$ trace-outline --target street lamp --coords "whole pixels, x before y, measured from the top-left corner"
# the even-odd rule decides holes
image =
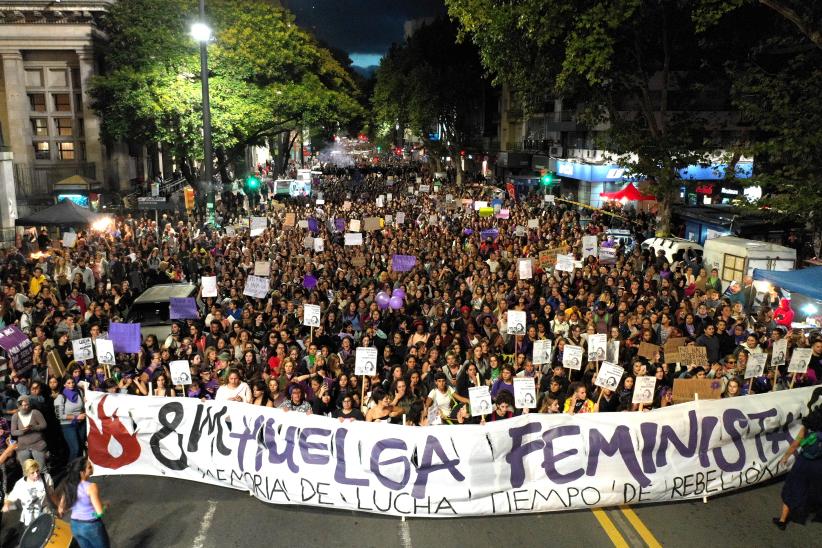
[[[215,194],[213,182],[213,161],[211,132],[210,109],[208,74],[208,64],[207,45],[212,36],[211,28],[205,23],[205,0],[199,0],[199,14],[200,20],[192,25],[190,31],[192,38],[200,43],[200,52],[202,100],[203,136],[204,157],[203,162],[204,181],[203,186],[207,193],[207,222],[215,226]]]

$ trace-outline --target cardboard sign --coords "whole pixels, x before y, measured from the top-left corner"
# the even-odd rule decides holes
[[[352,258],[351,262],[354,267],[362,267],[366,266],[366,260],[364,256],[360,255],[359,255]]]
[[[469,387],[469,399],[471,412],[471,416],[474,417],[487,415],[493,411],[492,399],[489,390],[488,386],[475,386],[473,387]]]
[[[250,217],[249,222],[250,234],[252,237],[261,235],[263,231],[267,228],[267,217]]]
[[[686,379],[682,378],[675,378],[673,384],[673,390],[672,395],[674,404],[684,403],[695,399],[696,394],[700,400],[707,399],[720,399],[722,394],[722,382],[717,379],[703,378],[705,379],[693,378]]]
[[[104,365],[116,365],[113,341],[107,339],[97,338],[95,342],[97,354],[97,362]]]
[[[247,277],[243,293],[243,295],[249,296],[262,299],[266,297],[269,291],[269,278],[250,275]]]
[[[555,270],[560,271],[568,272],[570,273],[574,271],[574,264],[575,262],[574,255],[556,255],[556,263]]]
[[[781,339],[775,342],[772,347],[771,360],[771,365],[775,367],[783,366],[786,362],[787,350],[787,339]]]
[[[533,346],[532,364],[538,365],[550,363],[550,361],[552,346],[551,340],[546,339],[534,341]]]
[[[604,362],[607,354],[607,334],[590,334],[587,336],[588,356],[588,361],[595,361]]]
[[[582,366],[584,349],[580,346],[570,345],[567,344],[564,346],[562,366],[567,369],[579,371]]]
[[[304,304],[303,309],[303,325],[310,327],[320,327],[321,310],[319,305],[308,304]]]
[[[356,232],[351,233],[346,233],[344,236],[344,246],[359,246],[363,245],[363,237],[362,233]]]
[[[47,363],[50,373],[54,376],[60,378],[65,375],[65,368],[59,353],[55,350],[50,350],[47,354]]]
[[[366,375],[371,376],[375,375],[377,370],[377,364],[378,352],[375,347],[357,347],[355,353],[355,375],[360,376]]]
[[[371,232],[381,230],[382,226],[381,221],[382,221],[380,217],[369,217],[364,220],[364,232]]]
[[[661,350],[659,346],[649,343],[645,342],[641,342],[639,346],[638,353],[639,356],[644,357],[653,362],[656,358],[656,354]]]
[[[518,262],[518,269],[519,279],[523,280],[532,279],[532,260],[529,258],[521,258]]]
[[[174,360],[169,363],[169,368],[172,384],[178,386],[191,385],[191,379],[190,366],[188,360]]]
[[[513,380],[515,407],[521,409],[529,409],[536,408],[536,392],[535,379],[532,377],[514,377]]]
[[[744,379],[755,378],[763,375],[767,362],[768,357],[767,354],[761,353],[753,353],[748,356],[748,360],[744,375]]]
[[[255,261],[254,266],[253,275],[257,276],[266,277],[270,276],[270,261]]]
[[[512,335],[525,335],[526,331],[526,311],[521,311],[509,310],[507,313],[507,334]]]
[[[360,232],[361,228],[361,224],[360,220],[356,219],[353,219],[349,221],[349,231],[352,232]]]
[[[203,298],[210,297],[218,297],[217,280],[216,276],[205,276],[201,278],[201,295]]]
[[[687,345],[679,348],[679,362],[686,365],[694,364],[695,365],[707,367],[709,364],[707,358],[706,348],[703,346]]]
[[[545,268],[556,264],[558,254],[564,251],[560,248],[555,248],[551,249],[545,250],[539,252],[539,263],[540,267]]]
[[[639,376],[635,378],[635,383],[632,401],[633,404],[653,404],[656,382],[656,376]]]
[[[83,338],[79,339],[72,340],[73,359],[76,361],[83,361],[92,360],[94,357],[93,343],[91,338]]]
[[[288,228],[293,227],[296,225],[296,214],[293,212],[287,212],[285,216],[285,220],[284,221],[283,226]]]
[[[616,390],[624,373],[624,369],[614,363],[605,361],[601,364],[599,371],[594,382],[596,386],[613,391]]]
[[[669,338],[665,343],[663,347],[664,362],[669,364],[678,362],[680,358],[679,349],[687,344],[687,338],[680,337],[678,338]]]
[[[788,373],[806,374],[812,354],[812,349],[808,348],[794,348],[788,368]]]

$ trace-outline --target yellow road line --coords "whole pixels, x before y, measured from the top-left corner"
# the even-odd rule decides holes
[[[635,512],[629,506],[621,506],[620,509],[623,514],[628,520],[649,548],[660,548],[662,547],[661,543],[657,540]]]
[[[606,533],[616,548],[628,548],[629,546],[622,535],[609,517],[605,514],[604,510],[600,508],[591,510],[597,520],[602,528]]]

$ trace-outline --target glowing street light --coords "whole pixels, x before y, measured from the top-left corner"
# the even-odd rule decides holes
[[[211,39],[212,33],[211,29],[206,23],[202,22],[196,22],[191,26],[190,33],[191,37],[198,42],[207,42]]]
[[[203,170],[203,184],[207,197],[207,220],[212,226],[216,225],[215,212],[215,193],[213,181],[213,161],[211,127],[208,73],[208,62],[207,45],[212,36],[212,30],[205,22],[205,0],[199,0],[199,12],[200,20],[192,24],[190,31],[192,38],[198,42],[200,46],[201,79],[202,89],[203,145],[204,149]]]

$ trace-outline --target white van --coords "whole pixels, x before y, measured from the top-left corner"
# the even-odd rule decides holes
[[[686,239],[670,237],[666,238],[654,237],[643,241],[641,245],[642,250],[646,250],[652,247],[654,250],[654,256],[656,256],[660,250],[664,251],[666,258],[671,265],[675,262],[675,257],[679,252],[683,252],[687,250],[695,250],[702,254],[704,248],[696,242]]]
[[[796,262],[796,250],[773,243],[746,239],[733,236],[722,236],[706,241],[704,256],[704,263],[707,270],[716,268],[722,281],[724,290],[733,282],[742,283],[744,276],[753,276],[753,268],[782,271],[789,271],[794,270]]]

